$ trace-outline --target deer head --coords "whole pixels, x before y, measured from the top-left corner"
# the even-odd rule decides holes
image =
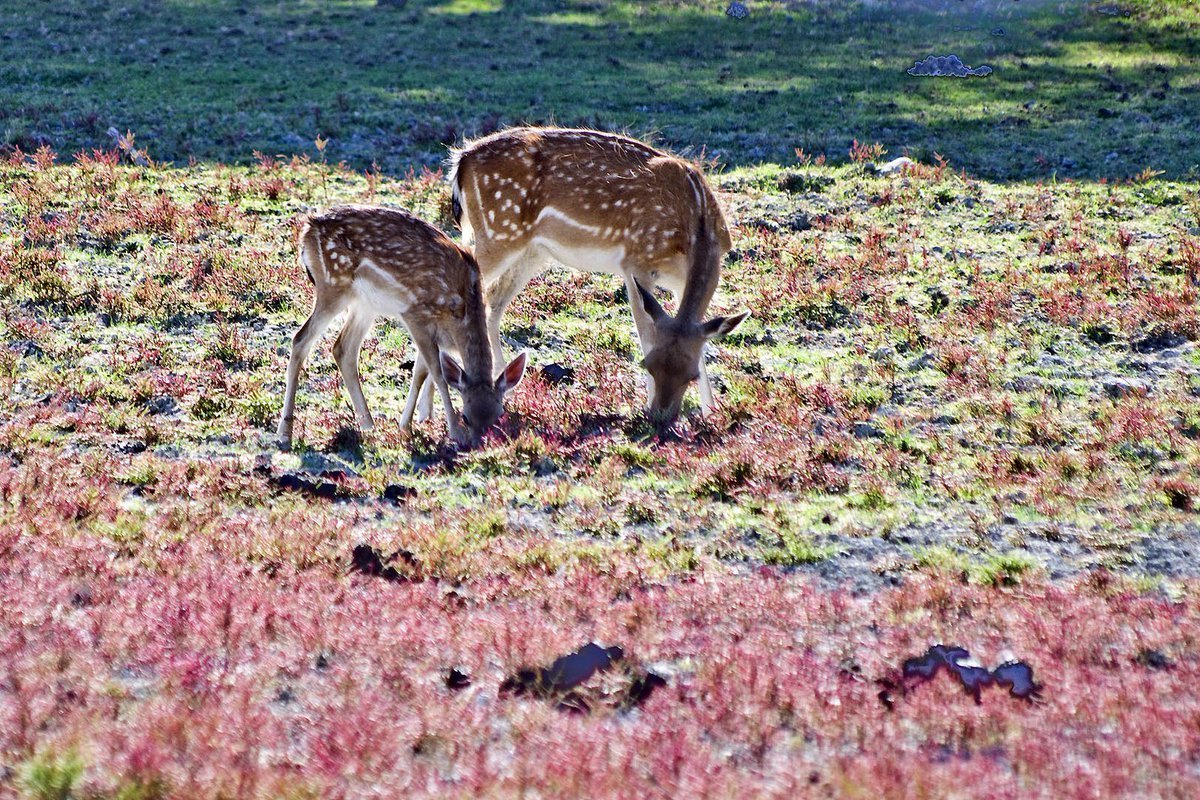
[[[460,393],[463,401],[462,419],[468,438],[468,444],[477,444],[503,413],[503,399],[506,393],[513,388],[522,380],[527,365],[527,352],[521,352],[494,378],[488,375],[468,375],[458,361],[446,352],[440,351],[440,367],[448,385]]]
[[[672,422],[679,416],[683,396],[689,385],[699,377],[700,364],[705,344],[734,330],[750,315],[749,310],[728,316],[717,316],[705,322],[699,322],[689,318],[682,313],[675,318],[665,311],[654,296],[635,279],[642,306],[654,324],[654,339],[642,363],[653,379],[649,408],[650,415],[666,425]]]

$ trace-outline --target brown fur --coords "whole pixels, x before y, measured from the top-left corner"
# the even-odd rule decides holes
[[[290,442],[298,377],[312,345],[337,314],[347,310],[347,321],[334,346],[334,355],[362,426],[369,429],[374,424],[361,389],[357,364],[360,345],[378,315],[399,317],[408,329],[419,352],[403,424],[409,426],[418,390],[426,369],[442,393],[452,435],[464,439],[446,392],[443,364],[456,371],[455,387],[463,394],[469,438],[475,440],[500,417],[504,390],[492,377],[493,362],[486,331],[486,310],[478,266],[471,252],[450,240],[443,232],[404,211],[368,206],[339,206],[307,220],[298,236],[300,261],[314,282],[314,310],[294,338],[279,436]],[[452,353],[462,354],[463,367],[453,361]]]
[[[679,408],[673,397],[700,375],[705,405],[708,393],[702,358],[704,339],[697,328],[719,284],[721,260],[731,246],[729,229],[717,199],[699,171],[688,162],[627,137],[594,131],[529,127],[509,129],[470,143],[452,156],[451,186],[455,202],[461,208],[464,232],[473,236],[478,260],[490,295],[489,333],[494,353],[500,355],[498,321],[513,296],[552,260],[569,267],[611,272],[624,277],[652,384],[650,409],[658,415],[674,418]],[[652,319],[634,286],[638,283],[649,288],[660,284],[674,292],[680,301],[678,317],[669,325],[665,319]],[[650,359],[652,353],[663,348],[671,350]]]

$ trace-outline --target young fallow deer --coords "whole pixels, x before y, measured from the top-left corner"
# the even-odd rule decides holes
[[[333,347],[333,355],[348,390],[361,428],[367,431],[375,426],[361,387],[358,366],[359,351],[377,316],[398,317],[408,329],[418,353],[401,425],[410,429],[419,390],[428,375],[441,394],[452,438],[461,443],[475,443],[503,413],[503,395],[521,380],[526,366],[526,353],[521,353],[495,378],[486,324],[486,311],[478,265],[470,251],[456,244],[441,231],[403,211],[384,208],[347,205],[307,219],[298,236],[299,259],[315,288],[314,310],[294,336],[287,374],[286,394],[277,434],[286,446],[291,441],[298,379],[312,346],[340,312],[347,311],[347,319]],[[462,393],[464,431],[453,408],[447,386]],[[461,354],[462,365],[450,354]]]
[[[718,201],[699,171],[693,165],[628,137],[588,130],[518,127],[471,142],[451,155],[450,179],[455,213],[467,239],[472,236],[489,299],[489,337],[494,358],[501,358],[499,320],[512,299],[534,277],[554,262],[580,270],[612,273],[624,278],[648,374],[650,413],[664,422],[677,418],[684,393],[693,380],[699,379],[702,408],[707,412],[713,399],[703,357],[705,342],[734,330],[750,312],[701,321],[719,283],[721,261],[732,245],[729,230]],[[675,318],[665,312],[651,293],[656,285],[669,289],[680,303]]]

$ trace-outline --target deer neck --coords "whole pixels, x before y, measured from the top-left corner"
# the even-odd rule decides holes
[[[466,371],[470,379],[478,381],[486,380],[490,382],[494,376],[494,368],[491,348],[487,332],[487,310],[479,283],[478,272],[473,276],[468,273],[462,293],[464,301],[463,316],[460,324],[455,329],[454,339]]]
[[[677,314],[677,319],[684,323],[698,323],[706,312],[718,286],[720,275],[720,251],[715,240],[713,220],[702,218],[695,235],[692,252],[692,257]]]

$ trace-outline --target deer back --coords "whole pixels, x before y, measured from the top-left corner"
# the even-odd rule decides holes
[[[378,207],[345,205],[310,218],[301,230],[302,258],[319,292],[352,293],[355,299],[380,314],[403,318],[406,324],[421,326],[459,350],[472,373],[490,374],[491,362],[486,333],[486,315],[479,270],[474,256],[435,227],[404,211]]]

